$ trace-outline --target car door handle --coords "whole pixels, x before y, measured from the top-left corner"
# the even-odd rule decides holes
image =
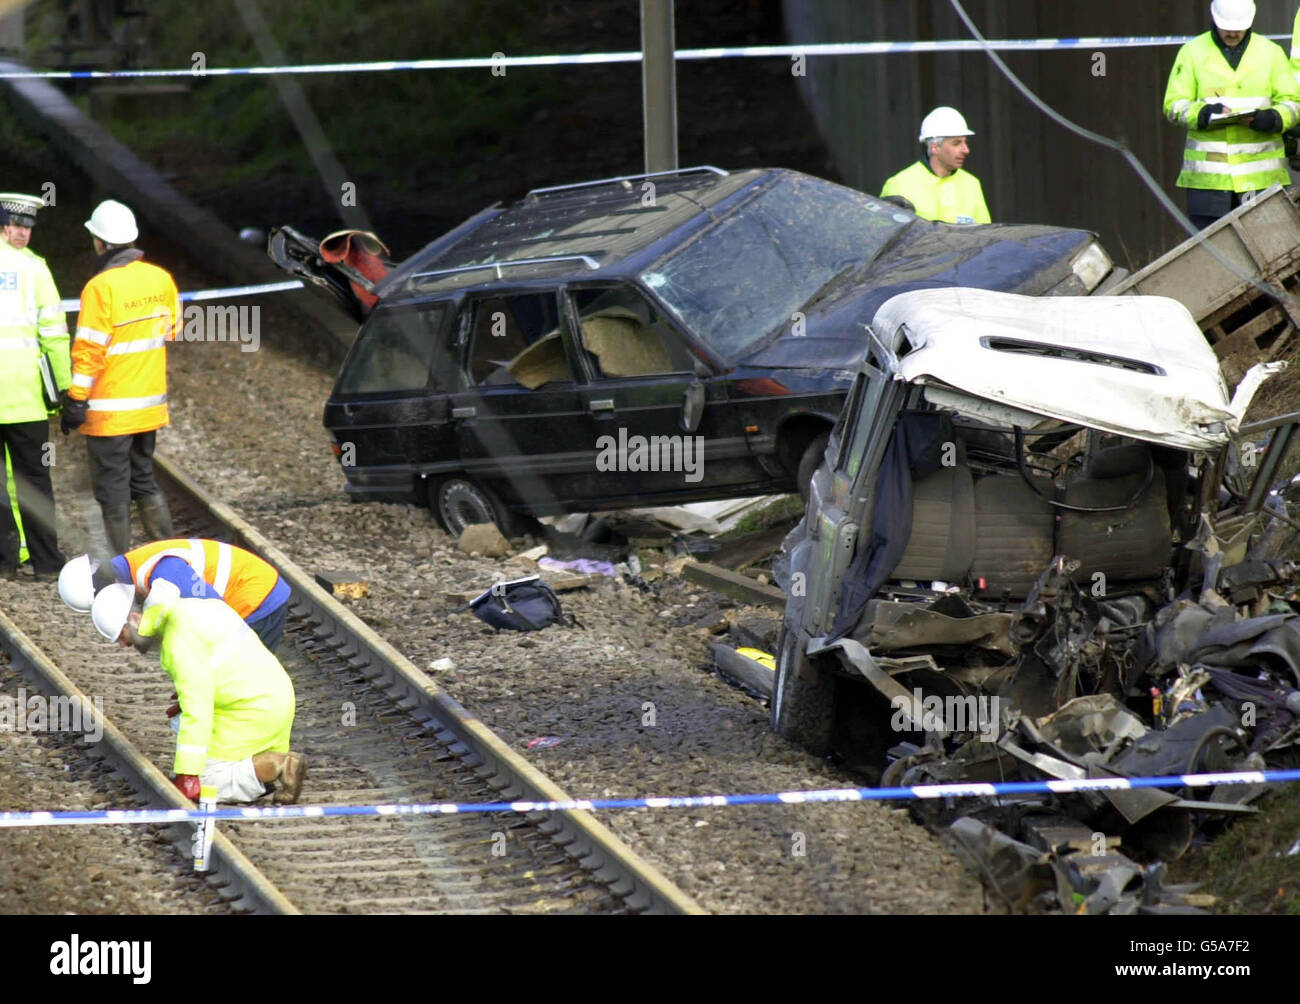
[[[454,419],[471,418],[476,417],[476,408],[471,406],[465,407],[457,407],[453,408],[451,414]]]
[[[615,407],[614,399],[596,399],[589,401],[588,406],[590,411],[613,411]]]

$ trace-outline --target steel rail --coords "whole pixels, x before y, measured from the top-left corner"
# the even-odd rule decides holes
[[[6,652],[13,666],[47,690],[66,698],[76,698],[85,716],[96,715],[103,730],[101,738],[88,753],[108,760],[135,791],[149,803],[176,809],[193,809],[192,803],[183,797],[159,768],[139,751],[107,716],[95,710],[87,696],[4,612],[0,610],[0,648]],[[214,884],[223,890],[221,894],[237,908],[260,914],[296,914],[300,912],[224,833],[217,831],[212,846]],[[191,857],[194,826],[188,823],[179,823],[167,828],[170,837],[184,858]]]
[[[450,752],[472,767],[476,775],[500,794],[501,800],[570,801],[570,796],[480,721],[359,618],[318,585],[315,579],[230,507],[214,498],[168,457],[158,452],[154,458],[157,470],[171,489],[184,495],[216,521],[234,541],[272,564],[294,591],[294,603],[306,608],[311,619],[320,622],[315,632],[347,657],[350,666],[404,710],[421,713]],[[706,911],[584,809],[530,814],[538,829],[634,913],[702,914]]]

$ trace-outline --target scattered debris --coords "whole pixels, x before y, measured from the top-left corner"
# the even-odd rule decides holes
[[[315,581],[323,588],[337,598],[359,599],[368,595],[369,589],[368,583],[359,573],[352,571],[328,571],[315,573]]]
[[[543,749],[555,746],[565,741],[563,737],[545,736],[540,736],[530,740],[525,744],[527,749]]]
[[[431,661],[428,665],[428,670],[439,672],[447,672],[454,671],[456,667],[455,661],[449,657],[443,657]]]

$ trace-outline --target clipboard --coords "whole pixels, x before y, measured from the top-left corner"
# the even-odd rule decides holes
[[[60,405],[59,394],[48,356],[43,353],[39,358],[38,365],[42,382],[42,393],[47,410],[56,410]]]
[[[1265,109],[1256,109],[1244,112],[1211,116],[1206,126],[1207,130],[1225,128],[1230,125],[1247,123],[1260,111]]]

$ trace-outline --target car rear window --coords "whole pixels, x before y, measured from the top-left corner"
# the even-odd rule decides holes
[[[447,312],[446,304],[438,303],[379,310],[369,318],[358,334],[356,344],[345,363],[336,385],[336,393],[351,394],[422,390],[428,385],[437,344],[437,337]]]
[[[892,237],[917,217],[858,191],[807,176],[790,174],[708,229],[696,239],[640,276],[695,334],[725,358],[734,358],[778,328],[792,323],[796,312],[834,277],[872,260]]]

